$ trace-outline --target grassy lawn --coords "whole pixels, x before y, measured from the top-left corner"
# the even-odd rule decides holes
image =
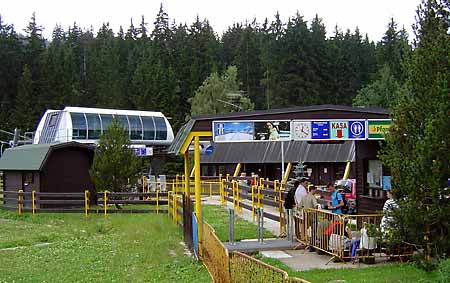
[[[105,218],[103,215],[90,215],[87,219],[81,214],[39,214],[33,217],[29,213],[19,217],[16,212],[0,211],[0,282],[211,282],[209,274],[202,264],[184,255],[181,230],[169,221],[166,214],[112,214]],[[21,247],[16,249],[5,249],[5,248]]]
[[[296,277],[303,278],[311,282],[343,282],[347,283],[372,282],[425,282],[450,282],[450,260],[447,260],[444,269],[428,273],[422,270],[417,268],[412,264],[385,264],[387,265],[355,269],[351,268],[343,269],[319,270],[320,269],[298,272],[294,271],[277,260],[273,259],[256,256],[256,257],[269,264],[277,267],[288,272],[291,277]],[[202,207],[203,209],[203,216],[206,222],[213,226],[220,240],[224,241],[228,241],[228,211],[220,206],[206,205]],[[257,234],[255,225],[244,220],[236,216],[235,233],[235,240],[255,238]],[[270,232],[265,231],[265,237],[274,237]]]
[[[217,236],[223,242],[228,240],[229,223],[229,219],[228,210],[221,206],[211,205],[202,205],[202,211],[204,220],[214,228]],[[235,215],[235,223],[234,232],[235,242],[243,239],[257,239],[257,228],[256,224],[250,223],[237,216],[237,212]],[[264,232],[264,238],[271,238],[276,237],[270,231],[266,230]]]
[[[428,273],[416,267],[412,264],[405,263],[403,264],[387,264],[382,266],[378,266],[363,268],[332,269],[322,270],[317,269],[313,270],[297,272],[292,270],[277,260],[266,258],[259,258],[269,264],[275,266],[288,272],[289,276],[300,277],[314,283],[329,282],[336,280],[343,280],[341,282],[349,283],[370,282],[402,282],[406,283],[413,282],[450,282],[443,277],[447,276],[438,270],[437,271]]]

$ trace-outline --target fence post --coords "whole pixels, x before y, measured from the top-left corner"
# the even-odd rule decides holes
[[[32,194],[32,214],[34,217],[35,213],[35,192],[33,189]]]
[[[254,197],[255,185],[252,185],[251,188],[252,192],[251,190],[251,194],[252,210],[252,219],[254,223],[255,220],[255,202]]]
[[[170,220],[170,214],[171,210],[170,205],[171,191],[168,191],[167,194],[168,207],[168,211],[167,215],[168,213],[168,217]]]
[[[220,190],[220,194],[221,204],[224,205],[225,203],[224,187],[224,180],[220,179],[219,190]]]
[[[18,190],[17,198],[18,200],[17,204],[18,206],[18,214],[21,215],[22,213],[22,206],[21,201],[23,198],[23,194],[22,196],[23,190]]]
[[[107,195],[108,191],[105,190],[104,193],[104,198],[103,196],[104,202],[104,216],[107,216]]]
[[[235,217],[234,210],[230,208],[228,209],[229,213],[229,242],[232,244],[234,244],[234,227]]]
[[[178,221],[177,218],[177,202],[176,198],[177,194],[173,194],[173,217],[175,224],[179,224],[176,222]]]
[[[210,182],[210,197],[212,197],[212,182]]]
[[[84,193],[85,203],[85,214],[86,218],[88,216],[89,204],[89,191],[87,190],[86,189]]]
[[[158,215],[159,213],[159,190],[156,190],[156,211]]]
[[[258,208],[258,241],[259,243],[263,243],[263,231],[264,215],[263,208]]]

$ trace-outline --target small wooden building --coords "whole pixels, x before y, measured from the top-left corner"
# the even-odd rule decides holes
[[[93,188],[93,184],[90,177],[89,172],[94,156],[93,146],[74,142],[66,143],[25,145],[8,149],[4,152],[2,158],[0,158],[0,169],[3,173],[4,191],[15,191],[22,190],[26,192],[34,191],[38,192],[55,193],[82,192]],[[5,201],[4,206],[13,206],[16,204]]]

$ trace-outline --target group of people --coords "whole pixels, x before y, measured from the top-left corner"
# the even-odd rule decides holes
[[[316,196],[317,190],[315,186],[309,186],[309,193],[306,188],[308,188],[308,178],[302,178],[294,182],[294,186],[289,190],[284,204],[285,209],[292,209],[295,207],[299,210],[306,208],[317,208],[318,206],[317,200]],[[327,207],[333,213],[338,214],[342,214],[342,209],[344,206],[344,200],[342,194],[338,190],[333,184],[329,183],[327,186],[327,190],[330,194],[330,199],[329,203]]]

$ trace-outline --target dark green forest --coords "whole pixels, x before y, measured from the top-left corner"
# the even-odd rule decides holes
[[[40,117],[46,109],[60,109],[66,106],[77,106],[161,111],[172,119],[171,123],[176,131],[185,121],[190,112],[190,105],[188,101],[206,78],[214,72],[221,74],[229,66],[237,66],[240,91],[253,102],[255,109],[265,109],[318,104],[330,104],[349,105],[366,103],[354,99],[363,88],[386,76],[400,86],[404,80],[402,64],[411,55],[412,49],[406,31],[398,26],[394,19],[386,19],[386,33],[378,43],[373,41],[357,29],[342,31],[337,25],[329,38],[320,16],[307,20],[298,12],[289,18],[288,22],[282,22],[278,13],[272,18],[259,23],[255,20],[233,25],[219,37],[207,19],[195,18],[192,24],[181,24],[169,19],[168,15],[161,6],[159,13],[151,21],[143,16],[138,22],[131,21],[129,26],[114,32],[106,22],[96,33],[91,29],[84,29],[75,24],[66,30],[57,24],[50,39],[45,39],[42,35],[43,28],[33,13],[25,31],[16,31],[12,24],[4,23],[0,17],[0,129],[12,131],[16,127],[26,131],[33,131]]]

